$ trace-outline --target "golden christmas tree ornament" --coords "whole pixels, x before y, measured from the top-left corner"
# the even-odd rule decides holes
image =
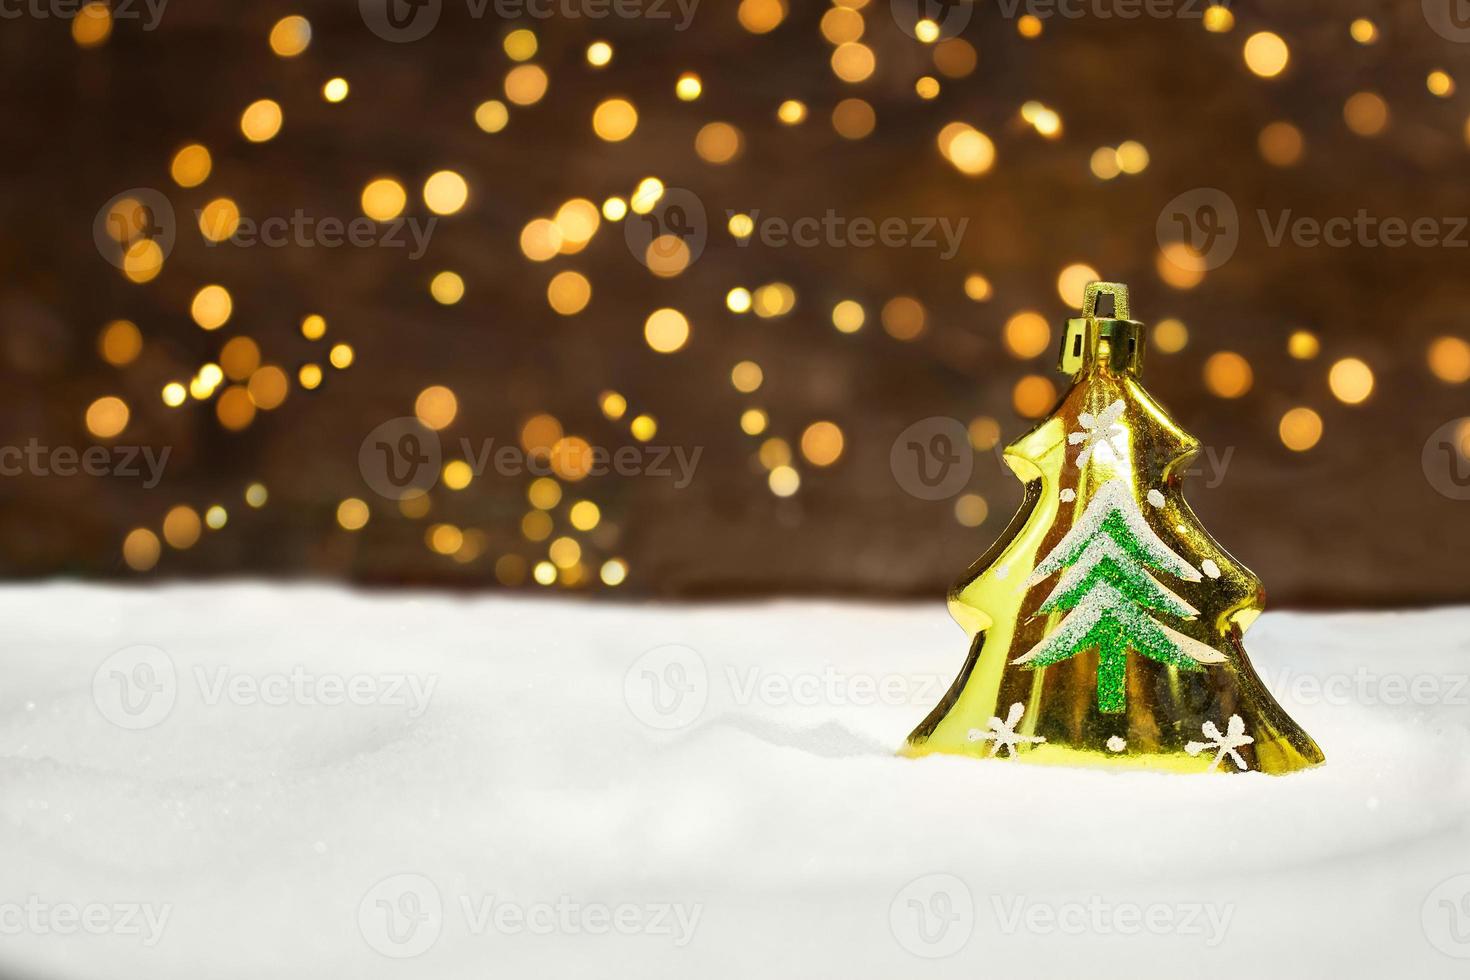
[[[1173,421],[1138,381],[1146,342],[1142,323],[1130,319],[1127,288],[1119,283],[1089,283],[1082,316],[1067,321],[1059,367],[1073,383],[1050,417],[1005,448],[1006,462],[1026,487],[1021,509],[1001,537],[949,593],[949,610],[972,639],[969,655],[952,688],[906,742],[903,755],[945,753],[1032,763],[1188,772],[1264,772],[1279,775],[1323,763],[1322,751],[1271,696],[1248,661],[1242,637],[1265,603],[1260,582],[1212,539],[1182,497],[1182,476],[1201,444]]]

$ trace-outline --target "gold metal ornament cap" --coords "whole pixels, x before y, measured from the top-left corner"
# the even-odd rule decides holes
[[[1114,373],[1140,375],[1145,345],[1144,325],[1131,319],[1128,288],[1122,283],[1092,282],[1085,287],[1082,316],[1069,319],[1063,332],[1058,367],[1061,373],[1075,376],[1097,361],[1108,364]]]

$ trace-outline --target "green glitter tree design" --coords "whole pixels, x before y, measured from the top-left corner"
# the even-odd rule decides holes
[[[1190,582],[1202,581],[1201,573],[1166,545],[1148,525],[1123,480],[1117,477],[1101,487],[1069,531],[1036,567],[1027,583],[1028,589],[1066,568],[1057,585],[1038,608],[1037,615],[1068,610],[1055,630],[1012,663],[1036,668],[1052,665],[1092,649],[1098,650],[1097,702],[1100,712],[1115,714],[1124,711],[1127,653],[1131,651],[1189,672],[1226,660],[1222,653],[1157,621],[1156,613],[1194,620],[1199,612],[1159,582],[1150,571],[1165,572]]]

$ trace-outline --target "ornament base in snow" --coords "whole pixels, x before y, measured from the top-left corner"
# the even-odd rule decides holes
[[[1143,325],[1129,318],[1126,286],[1096,282],[1087,287],[1083,316],[1067,321],[1060,366],[1074,381],[1050,417],[1005,449],[1005,461],[1026,486],[1022,508],[1006,531],[949,594],[950,612],[973,639],[969,656],[951,690],[905,743],[904,755],[947,753],[1031,763],[1198,772],[1261,772],[1282,774],[1323,763],[1323,753],[1268,692],[1247,658],[1241,637],[1263,608],[1261,583],[1212,539],[1183,500],[1182,476],[1201,444],[1175,424],[1138,382],[1144,347]]]

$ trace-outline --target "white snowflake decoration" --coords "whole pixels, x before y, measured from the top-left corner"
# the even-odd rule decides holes
[[[1161,508],[1165,506],[1166,501],[1162,493],[1157,488],[1150,488],[1147,493],[1147,500],[1150,505],[1156,508]]]
[[[1200,567],[1204,574],[1213,579],[1217,579],[1221,576],[1221,571],[1218,566],[1212,559],[1206,558],[1201,562]]]
[[[1253,743],[1253,737],[1246,734],[1243,720],[1237,715],[1231,715],[1228,721],[1226,732],[1223,736],[1213,721],[1206,721],[1202,726],[1202,733],[1210,740],[1205,742],[1191,741],[1186,744],[1185,751],[1192,756],[1196,756],[1208,748],[1214,748],[1216,753],[1208,771],[1212,772],[1218,769],[1223,758],[1229,756],[1241,772],[1249,768],[1242,756],[1235,750],[1239,747]]]
[[[1040,743],[1046,741],[1045,737],[1025,735],[1016,732],[1015,728],[1024,713],[1023,703],[1017,702],[1012,704],[1005,722],[996,717],[990,718],[990,730],[971,729],[968,733],[968,740],[972,742],[981,741],[992,741],[988,757],[995,757],[1002,747],[1006,748],[1008,756],[1015,757],[1017,745],[1021,743]]]
[[[1117,735],[1113,735],[1107,740],[1106,745],[1107,749],[1112,752],[1117,753],[1125,751],[1127,746],[1127,740]]]
[[[1099,445],[1106,445],[1116,460],[1125,455],[1113,438],[1125,435],[1124,427],[1118,422],[1125,409],[1123,399],[1117,399],[1095,416],[1089,412],[1082,412],[1078,417],[1083,430],[1067,434],[1069,445],[1084,444],[1075,464],[1080,468],[1086,465]]]
[[[1075,501],[1076,497],[1076,491],[1070,488],[1065,488],[1060,491],[1059,496],[1060,501],[1064,503],[1070,503]]]

